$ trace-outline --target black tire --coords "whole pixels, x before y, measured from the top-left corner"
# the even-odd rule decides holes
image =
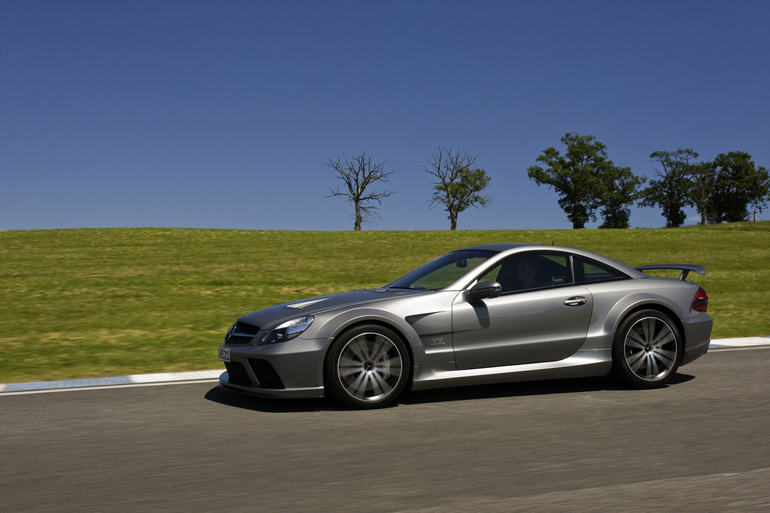
[[[613,348],[613,373],[616,378],[633,387],[646,389],[662,387],[674,376],[683,356],[683,343],[675,324],[669,316],[657,310],[648,309],[636,312],[623,320],[616,333]]]
[[[362,325],[344,333],[333,343],[325,363],[326,388],[329,395],[345,405],[357,409],[369,409],[383,407],[393,403],[406,387],[410,372],[410,358],[406,346],[402,340],[393,330],[377,325]]]

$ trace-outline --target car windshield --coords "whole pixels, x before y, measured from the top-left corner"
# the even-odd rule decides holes
[[[437,290],[445,288],[496,254],[498,252],[486,250],[461,250],[450,253],[432,261],[416,269],[385,286],[385,288],[420,290]]]

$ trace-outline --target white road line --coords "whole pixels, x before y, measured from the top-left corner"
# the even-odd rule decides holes
[[[80,390],[89,390],[122,387],[155,386],[189,383],[198,383],[215,382],[224,369],[214,370],[173,373],[144,374],[113,377],[22,383],[0,384],[0,395],[15,395]],[[758,347],[770,346],[770,337],[747,337],[745,338],[737,338],[712,340],[709,346],[709,350],[728,350],[737,348],[748,349]]]

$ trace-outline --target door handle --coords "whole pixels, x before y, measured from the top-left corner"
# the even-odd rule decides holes
[[[580,306],[586,304],[587,301],[585,297],[580,296],[577,296],[566,299],[563,303],[567,306]]]

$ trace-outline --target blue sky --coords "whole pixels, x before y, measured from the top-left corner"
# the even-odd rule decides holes
[[[758,165],[770,168],[770,2],[762,1],[246,1],[79,1],[3,0],[0,4],[0,230],[90,227],[178,227],[312,230],[352,230],[352,206],[340,198],[327,197],[338,182],[324,162],[365,152],[393,173],[387,188],[396,190],[365,230],[449,229],[446,211],[428,208],[432,179],[422,168],[439,147],[451,147],[480,157],[477,162],[491,177],[491,206],[460,213],[458,229],[522,229],[571,228],[554,192],[527,179],[527,169],[547,146],[556,146],[567,131],[594,135],[607,146],[609,158],[640,176],[654,176],[650,152],[689,147],[708,160],[725,151],[747,151]],[[632,209],[633,227],[660,227],[666,223],[659,209]]]

